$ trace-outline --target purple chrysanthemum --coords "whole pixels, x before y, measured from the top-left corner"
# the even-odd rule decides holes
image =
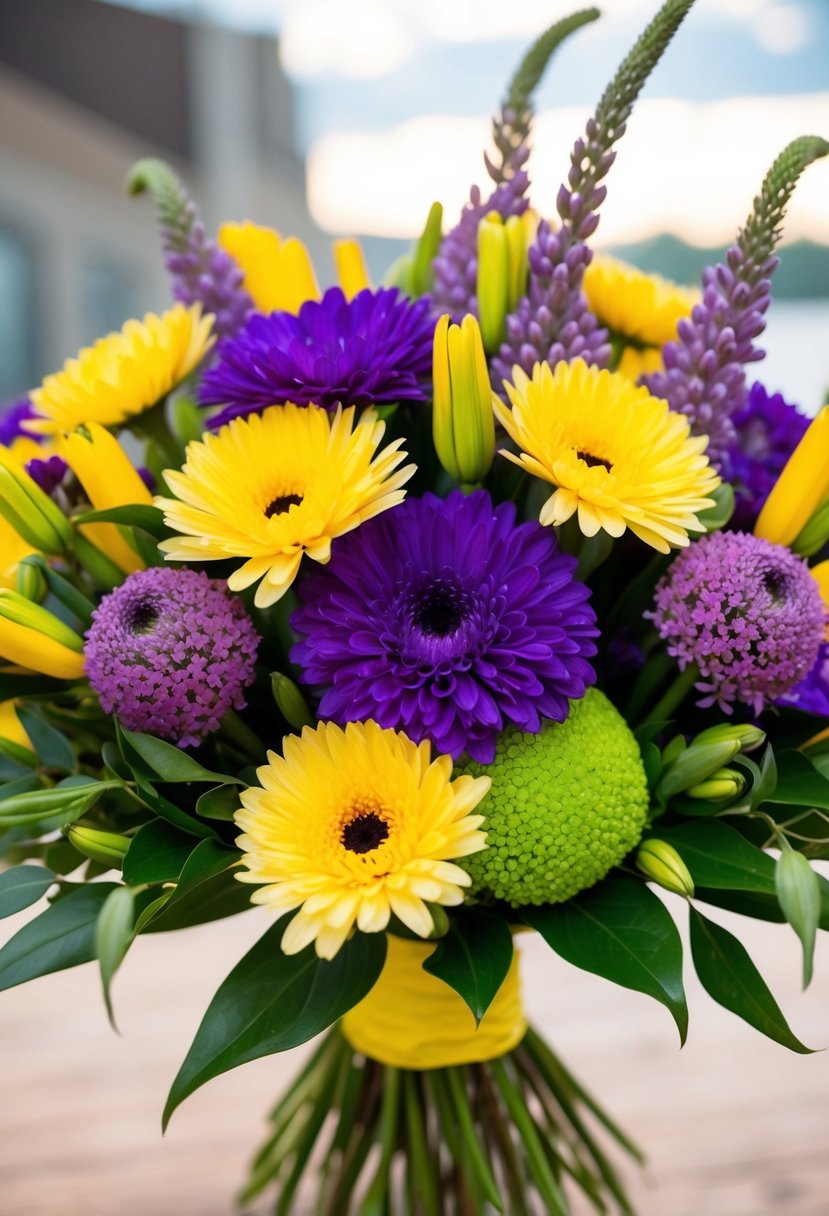
[[[86,673],[106,713],[115,713],[127,729],[147,732],[185,747],[197,745],[206,735],[218,729],[227,711],[244,707],[243,689],[252,682],[259,638],[240,600],[229,592],[223,582],[185,568],[152,568],[131,574],[124,583],[100,602],[85,640]]]
[[[820,717],[829,718],[829,643],[824,642],[819,651],[817,660],[806,676],[787,694],[779,699],[779,703]]]
[[[235,337],[220,344],[218,362],[202,378],[201,404],[226,406],[208,423],[212,428],[278,403],[317,404],[327,407],[426,400],[430,381],[434,325],[428,297],[412,303],[395,289],[363,290],[348,301],[339,288],[330,288],[320,301],[306,301],[297,315],[287,312],[253,314]]]
[[[804,561],[784,547],[743,532],[715,532],[696,541],[676,558],[655,591],[655,612],[646,615],[653,619],[670,655],[678,659],[681,670],[695,662],[702,678],[695,685],[705,696],[697,703],[703,707],[716,704],[728,714],[734,701],[742,702],[759,714],[766,704],[792,690],[814,665],[824,634],[825,611],[818,585]]]
[[[750,531],[781,472],[809,425],[809,419],[785,401],[780,392],[770,396],[762,384],[755,382],[744,403],[731,417],[736,433],[724,459],[723,476],[733,486],[735,494],[735,511],[729,524],[732,529]]]
[[[570,699],[580,698],[596,678],[588,658],[595,654],[598,632],[587,588],[574,578],[575,559],[560,553],[551,532],[534,522],[517,525],[514,504],[494,506],[486,491],[466,496],[457,491],[444,500],[431,495],[407,501],[337,542],[331,562],[298,586],[300,606],[291,621],[303,639],[291,651],[307,683],[323,687],[320,716],[339,722],[368,719],[404,731],[417,742],[429,737],[439,751],[457,758],[464,751],[484,764],[493,759],[496,738],[508,721],[525,731],[538,732],[542,717],[560,722],[568,716]]]

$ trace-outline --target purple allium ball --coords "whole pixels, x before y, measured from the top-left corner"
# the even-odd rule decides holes
[[[292,625],[303,638],[290,653],[307,683],[323,687],[319,715],[340,723],[371,718],[383,726],[402,730],[417,742],[429,738],[440,752],[459,757],[464,751],[482,764],[492,761],[498,736],[508,722],[527,732],[539,732],[542,718],[564,721],[571,699],[580,698],[596,678],[588,658],[595,654],[596,623],[587,588],[574,577],[576,561],[559,552],[552,530],[533,522],[517,525],[514,504],[494,505],[485,491],[466,496],[456,491],[444,500],[430,494],[404,503],[367,523],[336,543],[331,562],[298,585],[299,608],[292,617]]]
[[[86,637],[86,673],[106,713],[115,713],[127,729],[150,733],[184,747],[197,745],[206,735],[218,729],[227,711],[244,707],[243,689],[252,682],[259,638],[240,600],[229,592],[223,582],[185,568],[152,568],[131,574],[125,582],[101,601]]]
[[[414,303],[394,289],[363,290],[347,301],[340,288],[330,288],[319,301],[306,301],[297,315],[287,312],[253,313],[235,336],[219,344],[217,363],[204,374],[200,392],[201,405],[224,405],[224,409],[208,420],[213,429],[233,419],[288,401],[302,405],[313,403],[333,409],[338,403],[360,407],[397,401],[425,401],[430,393],[434,324],[427,296]]]
[[[814,666],[824,635],[825,610],[818,585],[805,562],[786,548],[746,533],[715,532],[694,542],[676,558],[655,591],[655,611],[646,615],[653,619],[670,655],[677,658],[681,669],[696,662],[702,678],[695,685],[705,695],[698,703],[702,708],[716,704],[728,714],[734,701],[742,702],[759,714],[765,705],[790,691]]]
[[[723,477],[732,484],[735,494],[735,510],[729,525],[732,529],[750,531],[781,472],[808,427],[810,419],[786,402],[780,392],[770,396],[763,385],[756,381],[745,401],[730,417],[736,432],[723,463]]]

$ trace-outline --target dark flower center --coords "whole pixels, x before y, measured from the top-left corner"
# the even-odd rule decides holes
[[[365,854],[375,849],[387,839],[389,835],[388,825],[383,818],[374,812],[369,812],[358,815],[345,825],[342,832],[341,841],[345,849],[356,854]]]
[[[763,587],[775,601],[781,601],[786,598],[789,588],[789,578],[787,572],[774,568],[770,568],[765,571],[762,577]]]
[[[128,633],[139,635],[149,632],[157,622],[159,614],[157,605],[152,599],[140,599],[128,606],[124,614],[124,628]]]
[[[436,582],[423,590],[414,606],[413,618],[416,625],[425,635],[435,637],[445,637],[456,632],[468,614],[468,597],[460,588],[444,582]]]
[[[265,512],[266,517],[269,518],[279,514],[285,513],[291,506],[298,505],[304,500],[302,494],[286,494],[277,497],[266,507]]]
[[[590,467],[595,467],[600,466],[604,468],[609,472],[612,466],[610,462],[602,458],[597,457],[588,452],[578,450],[576,455]]]

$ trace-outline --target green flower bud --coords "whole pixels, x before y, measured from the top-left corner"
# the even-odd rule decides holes
[[[433,437],[436,451],[443,468],[461,484],[474,485],[482,481],[491,466],[495,449],[495,433],[492,400],[493,396],[479,326],[474,317],[466,315],[461,326],[450,324],[448,315],[443,315],[436,325],[433,348]]]
[[[443,205],[437,201],[432,204],[423,230],[413,250],[411,257],[410,288],[413,296],[418,297],[430,291],[433,284],[433,262],[438,253],[442,238]]]
[[[285,719],[294,729],[298,730],[305,726],[313,723],[314,718],[298,686],[288,676],[274,671],[271,676],[272,693],[277,706]]]
[[[696,740],[669,765],[658,782],[656,792],[659,799],[663,802],[703,781],[719,770],[740,752],[740,739],[727,739],[722,741],[699,744]]]
[[[724,767],[718,770],[705,780],[689,788],[685,791],[688,797],[713,802],[729,801],[743,793],[747,784],[745,776],[738,770],[732,768]]]
[[[695,891],[694,881],[684,862],[674,847],[665,841],[657,839],[648,839],[641,844],[636,855],[636,865],[650,879],[666,889],[686,898],[693,898]]]
[[[72,526],[63,513],[52,500],[14,460],[7,452],[0,452],[0,512],[24,540],[38,550],[53,555],[61,555],[73,548],[74,534]]]
[[[24,598],[34,603],[40,604],[46,597],[48,590],[46,580],[39,566],[26,558],[19,563],[15,574],[15,583],[16,591]]]
[[[731,741],[739,742],[741,752],[746,753],[756,750],[765,742],[766,733],[758,727],[749,724],[741,725],[723,723],[716,726],[708,728],[697,735],[693,741],[693,746]]]
[[[496,353],[503,339],[507,314],[513,310],[525,291],[527,270],[528,230],[524,217],[512,216],[505,222],[498,212],[492,211],[479,222],[477,238],[477,293],[478,313],[484,349],[490,354]]]
[[[800,556],[812,556],[820,551],[829,542],[829,500],[826,500],[814,513],[791,545],[793,551]]]
[[[73,824],[64,829],[64,834],[76,850],[86,857],[100,864],[120,869],[130,844],[130,839],[122,835],[95,829],[79,824]]]
[[[15,591],[0,588],[0,618],[43,634],[64,646],[79,653],[83,651],[83,639],[73,630],[51,612]]]

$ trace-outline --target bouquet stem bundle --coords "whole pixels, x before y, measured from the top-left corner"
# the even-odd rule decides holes
[[[276,1216],[300,1212],[298,1193],[304,1179],[313,1175],[317,1198],[313,1216],[514,1216],[565,1216],[570,1211],[566,1191],[577,1188],[602,1212],[632,1213],[632,1207],[602,1138],[641,1162],[641,1154],[532,1027],[517,1048],[496,1060],[420,1071],[388,1067],[355,1051],[337,1026],[322,1038],[298,1077],[270,1114],[271,1132],[253,1162],[242,1200],[249,1201],[273,1184],[277,1186]]]

